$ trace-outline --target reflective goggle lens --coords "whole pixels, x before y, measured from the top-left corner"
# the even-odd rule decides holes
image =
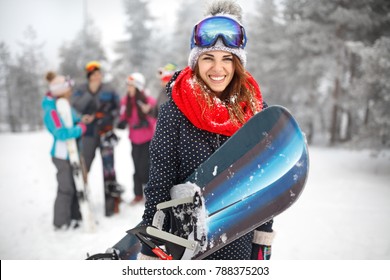
[[[225,45],[229,47],[238,48],[244,48],[246,44],[246,37],[244,28],[240,24],[234,20],[228,17],[218,16],[207,18],[198,23],[194,28],[191,43],[191,48],[196,46],[203,47],[208,47],[214,45],[219,37],[221,37]]]

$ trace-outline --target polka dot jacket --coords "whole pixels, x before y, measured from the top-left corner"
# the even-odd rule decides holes
[[[213,154],[229,137],[213,133],[196,128],[183,114],[178,108],[172,100],[170,94],[172,89],[172,85],[179,73],[178,71],[167,86],[169,101],[161,106],[160,110],[155,134],[150,146],[151,165],[149,181],[145,189],[145,193],[146,201],[142,224],[147,225],[152,224],[153,217],[156,211],[156,205],[160,203],[171,199],[170,194],[170,188],[178,184],[185,182],[186,178],[191,175],[196,168]],[[252,246],[253,232],[250,232],[221,249],[210,255],[207,259],[227,259],[231,260],[238,259],[250,259]],[[148,255],[154,255],[146,246],[143,246],[141,253]],[[267,227],[266,231],[272,231],[272,221]]]

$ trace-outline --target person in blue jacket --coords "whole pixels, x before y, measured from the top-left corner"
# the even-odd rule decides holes
[[[49,83],[49,90],[42,100],[42,106],[44,113],[43,121],[47,129],[53,136],[53,144],[51,150],[52,161],[57,170],[57,181],[58,185],[57,194],[54,205],[54,226],[55,230],[64,230],[78,227],[81,216],[73,178],[72,171],[67,150],[66,143],[67,139],[79,138],[86,130],[86,126],[82,122],[74,110],[72,110],[74,126],[69,128],[65,126],[56,108],[56,99],[62,97],[69,100],[72,94],[73,81],[63,76],[57,76],[52,72],[48,72],[46,78]]]

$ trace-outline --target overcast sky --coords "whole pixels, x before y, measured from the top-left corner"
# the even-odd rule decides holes
[[[14,54],[19,52],[18,42],[22,41],[24,32],[29,24],[37,31],[38,42],[45,42],[44,46],[45,56],[50,60],[56,59],[58,54],[58,48],[64,42],[73,40],[76,33],[82,29],[84,18],[83,0],[0,0],[0,41],[4,41]],[[88,14],[102,33],[103,46],[108,50],[112,48],[114,43],[119,40],[124,38],[125,16],[123,9],[122,0],[86,0]],[[174,4],[179,0],[151,0],[152,13],[156,15],[158,21],[162,24],[173,25],[174,21],[174,13],[170,12],[178,5]],[[160,15],[155,14],[160,11]]]
[[[83,2],[86,1],[88,14],[102,33],[103,45],[108,52],[113,48],[115,42],[124,38],[125,19],[126,20],[122,2],[124,0],[0,0],[0,41],[5,42],[13,54],[19,53],[18,42],[21,42],[23,38],[23,33],[30,24],[37,31],[38,42],[44,42],[44,54],[48,59],[49,67],[56,68],[55,62],[58,62],[58,50],[62,43],[73,40],[76,33],[82,29],[84,18]],[[181,2],[187,0],[149,0],[152,15],[156,17],[157,22],[163,26],[172,27],[175,22],[176,11]],[[249,10],[248,3],[253,2],[252,0],[238,0],[245,12]],[[109,59],[112,59],[112,54],[108,53]]]

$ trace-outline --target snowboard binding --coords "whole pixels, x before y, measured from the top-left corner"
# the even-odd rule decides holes
[[[102,147],[113,147],[117,145],[119,140],[118,136],[111,130],[104,133],[100,136],[100,139]]]
[[[92,255],[87,254],[87,259],[85,260],[120,260],[119,254],[118,250],[117,250],[113,248],[109,248],[105,253],[100,253]]]
[[[164,260],[175,259],[190,259],[206,246],[207,242],[205,222],[206,220],[206,215],[204,207],[204,202],[200,192],[200,188],[192,184],[183,184],[172,187],[171,192],[172,200],[158,204],[156,213],[153,220],[152,226],[140,226],[128,231],[138,237],[140,241],[149,247],[159,258]],[[164,229],[169,227],[169,231]]]
[[[105,194],[114,197],[120,197],[121,195],[124,191],[123,186],[118,183],[115,181],[109,181],[105,182]]]

